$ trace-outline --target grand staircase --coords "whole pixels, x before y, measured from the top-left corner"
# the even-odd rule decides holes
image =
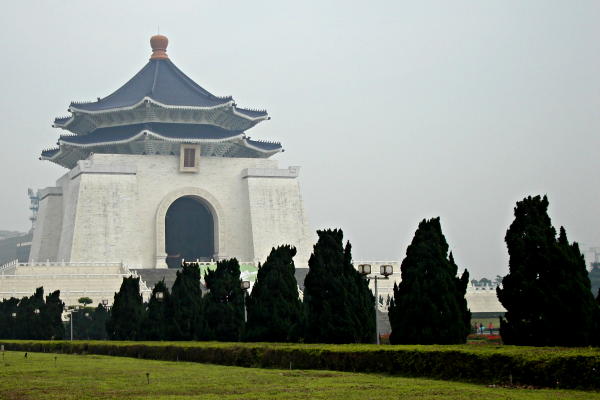
[[[94,306],[105,300],[111,305],[115,294],[119,289],[124,277],[132,276],[137,277],[137,272],[120,263],[58,263],[54,262],[25,264],[14,261],[0,266],[0,299],[13,297],[20,298],[32,295],[37,287],[43,287],[46,294],[60,289],[60,298],[68,306],[78,304],[78,299],[82,297],[88,297],[92,299]],[[142,278],[140,284],[140,290],[145,302],[149,298],[151,291]]]

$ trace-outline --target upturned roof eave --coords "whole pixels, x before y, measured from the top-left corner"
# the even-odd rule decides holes
[[[96,115],[125,112],[134,110],[144,104],[150,103],[165,109],[192,110],[207,111],[230,108],[232,114],[248,121],[257,123],[270,118],[266,111],[261,111],[249,110],[241,108],[237,108],[232,100],[220,105],[208,107],[188,105],[175,105],[165,104],[155,100],[151,96],[147,96],[134,104],[123,107],[91,111],[78,108],[72,105],[68,110],[73,114],[67,119],[64,117],[56,118],[52,126],[56,128],[67,128],[76,119],[78,114],[91,115]],[[254,116],[249,115],[245,112],[260,113],[260,115]]]
[[[244,138],[244,133],[238,133],[238,134],[221,138],[195,138],[173,137],[165,136],[148,129],[143,129],[138,132],[131,135],[125,138],[117,140],[100,141],[91,143],[82,143],[70,142],[67,138],[69,137],[62,137],[58,140],[59,145],[67,145],[75,147],[86,148],[101,146],[105,146],[123,144],[135,141],[137,139],[145,135],[166,141],[182,143],[218,143],[242,139]],[[75,135],[71,137],[79,137]]]
[[[271,148],[269,149],[259,147],[262,142],[251,140],[245,137],[244,133],[222,138],[195,138],[173,137],[165,136],[147,129],[144,129],[124,139],[105,141],[101,141],[90,143],[81,143],[71,142],[65,137],[61,137],[58,142],[59,146],[66,145],[81,148],[89,148],[101,146],[106,146],[124,144],[132,142],[141,137],[148,136],[165,141],[177,143],[214,143],[231,142],[240,140],[244,146],[256,151],[263,153],[270,153],[274,154],[283,150],[281,143],[263,142]]]
[[[40,156],[40,160],[50,161],[66,168],[72,168],[68,162],[63,162],[65,157],[69,155],[68,148],[75,149],[73,148],[87,149],[88,152],[90,148],[124,144],[134,141],[144,134],[144,131],[139,134],[127,139],[123,140],[82,145],[68,142],[63,140],[59,140],[59,147],[54,149],[43,150]],[[283,151],[281,144],[277,143],[263,142],[271,146],[276,145],[277,147],[269,149],[260,148],[260,141],[253,141],[241,135],[243,137],[234,137],[227,140],[201,139],[194,139],[184,138],[180,139],[174,138],[165,138],[164,140],[175,143],[206,143],[210,142],[214,143],[223,142],[237,143],[265,157],[269,157]],[[158,138],[162,136],[160,135],[153,133],[150,135]],[[145,133],[150,134],[150,131]]]

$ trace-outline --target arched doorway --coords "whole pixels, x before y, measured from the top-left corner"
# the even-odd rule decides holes
[[[169,268],[176,268],[180,266],[182,259],[191,260],[209,261],[215,257],[215,224],[212,212],[201,199],[191,196],[185,196],[177,199],[168,208],[165,218],[165,247],[167,256],[166,261]]]

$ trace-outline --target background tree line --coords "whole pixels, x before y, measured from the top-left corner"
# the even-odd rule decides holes
[[[75,314],[75,321],[80,330],[77,337],[128,340],[197,340],[347,343],[369,343],[375,336],[374,298],[365,279],[353,268],[350,242],[344,245],[342,230],[318,230],[318,240],[311,255],[301,300],[294,274],[295,248],[288,246],[274,248],[259,269],[253,290],[249,295],[241,288],[240,269],[237,259],[222,260],[204,275],[207,293],[202,294],[200,270],[198,264],[188,264],[182,267],[171,290],[162,282],[156,284],[148,302],[144,304],[139,288],[139,278],[125,277],[110,312],[100,305]],[[577,346],[599,345],[600,339],[600,298],[592,295],[584,258],[577,244],[569,242],[564,227],[557,233],[548,215],[547,197],[530,196],[517,203],[514,210],[515,218],[507,231],[505,239],[509,255],[509,270],[497,292],[498,298],[507,311],[501,322],[500,332],[505,343],[522,345]],[[392,332],[389,340],[393,344],[441,344],[464,343],[470,331],[470,314],[465,297],[470,275],[465,268],[461,274],[442,232],[439,217],[420,222],[401,266],[402,281],[395,287],[388,311]],[[20,299],[8,299],[0,302],[0,338],[61,339],[65,335],[60,316],[64,305],[60,300],[58,291],[44,297],[40,287],[33,296]],[[248,310],[246,322],[244,304]]]
[[[529,196],[518,202],[514,210],[514,219],[507,231],[505,239],[509,256],[509,273],[501,279],[497,291],[498,298],[507,311],[501,321],[500,332],[503,342],[507,344],[542,346],[596,346],[600,344],[600,291],[594,299],[584,258],[577,243],[570,243],[565,230],[562,226],[557,233],[548,214],[549,203],[546,196]],[[392,329],[390,339],[391,343],[463,343],[469,331],[470,313],[464,298],[468,281],[468,273],[466,269],[459,278],[456,273],[458,269],[440,228],[439,219],[421,221],[401,266],[402,281],[394,287],[394,295],[389,308],[389,316]]]
[[[273,248],[263,265],[259,265],[257,278],[252,291],[248,296],[241,286],[240,267],[236,258],[217,262],[215,270],[208,270],[204,277],[207,293],[201,291],[199,265],[192,263],[182,266],[170,292],[162,280],[155,285],[147,305],[143,303],[139,290],[139,278],[124,278],[120,291],[115,296],[115,301],[106,325],[109,338],[121,340],[157,340],[288,341],[347,343],[371,342],[375,334],[374,298],[368,287],[368,283],[352,266],[351,247],[349,243],[343,244],[342,230],[322,230],[309,261],[309,271],[305,281],[304,300],[301,299],[294,273],[295,267],[293,259],[297,249],[287,245]],[[247,311],[246,322],[244,304]]]
[[[0,304],[0,338],[7,339],[62,339],[64,336],[64,327],[61,317],[63,312],[64,304],[60,299],[60,291],[56,291],[51,293],[44,298],[44,290],[40,286],[32,296],[24,297],[21,299],[14,298],[4,299]]]

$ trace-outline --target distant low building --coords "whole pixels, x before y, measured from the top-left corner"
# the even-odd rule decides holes
[[[9,262],[15,261],[22,262],[27,262],[31,245],[32,236],[31,232],[27,233],[0,231],[0,266]]]

